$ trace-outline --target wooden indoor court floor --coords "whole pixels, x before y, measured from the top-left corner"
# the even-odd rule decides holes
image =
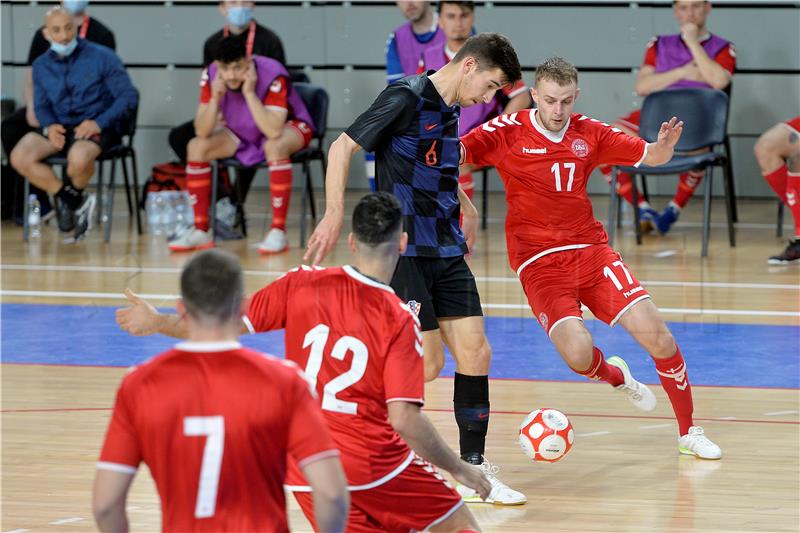
[[[517,507],[469,505],[486,532],[579,531],[800,531],[800,393],[797,387],[746,387],[747,379],[725,365],[729,355],[711,339],[691,356],[720,366],[728,386],[694,386],[696,420],[725,451],[722,461],[704,461],[677,454],[675,423],[668,400],[659,385],[652,387],[660,403],[653,413],[640,414],[606,385],[592,382],[496,379],[491,384],[492,416],[486,456],[502,468],[500,478],[528,495],[528,504]],[[117,384],[126,370],[121,367],[9,362],[4,348],[2,371],[2,505],[0,532],[47,531],[64,532],[94,529],[90,506],[91,482]],[[792,336],[800,324],[800,267],[769,267],[765,260],[786,244],[775,236],[775,202],[741,200],[737,248],[728,248],[724,226],[713,227],[710,258],[700,261],[700,201],[694,200],[673,233],[665,237],[650,236],[637,248],[629,225],[623,229],[616,247],[670,321],[684,323],[794,326]],[[169,255],[163,242],[149,235],[138,236],[129,226],[123,198],[118,198],[112,242],[106,246],[96,228],[83,244],[64,245],[54,228],[46,227],[41,241],[24,245],[19,227],[2,222],[1,296],[3,304],[121,306],[124,287],[146,295],[156,305],[169,306],[177,289],[178,272],[187,256]],[[477,277],[488,317],[531,317],[524,296],[506,263],[501,196],[492,194],[489,231],[482,232],[471,265]],[[518,425],[529,410],[548,405],[569,414],[577,434],[574,448],[563,461],[551,465],[530,463],[515,443]],[[253,247],[263,236],[265,193],[254,191],[249,200],[251,235],[247,241],[227,242],[221,246],[242,255],[248,291],[254,291],[301,261],[297,241],[298,219],[290,219],[291,252],[272,258],[260,258]],[[147,469],[141,468],[128,500],[132,531],[157,531],[160,526],[159,503]],[[452,379],[442,377],[426,387],[426,411],[447,441],[457,446],[457,433],[452,413]],[[293,531],[310,530],[291,498],[287,499]],[[326,264],[347,263],[350,257],[343,238]],[[2,348],[9,346],[11,336],[26,336],[24,329],[3,332]],[[604,218],[607,200],[597,197],[595,210]],[[716,203],[715,224],[724,222],[721,202]],[[800,346],[790,344],[795,351],[787,357],[800,358]],[[642,381],[656,383],[655,371]],[[750,348],[745,343],[738,348],[740,356]],[[32,349],[42,340],[26,339]],[[291,213],[299,211],[297,196]],[[86,336],[96,325],[88,323]]]

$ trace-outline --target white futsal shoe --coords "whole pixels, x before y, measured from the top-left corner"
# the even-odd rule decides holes
[[[621,370],[624,377],[624,383],[615,387],[616,390],[626,394],[631,403],[641,410],[646,411],[651,411],[655,409],[657,401],[654,395],[647,386],[634,379],[626,362],[621,358],[617,356],[612,356],[607,359],[607,363],[617,367]]]
[[[512,506],[525,504],[528,501],[525,495],[510,488],[496,477],[500,470],[500,467],[491,463],[484,457],[482,462],[479,466],[490,482],[492,486],[489,496],[486,500],[481,499],[480,495],[474,490],[461,484],[457,484],[456,489],[462,497],[463,500],[468,503],[483,503]]]
[[[702,459],[717,460],[722,457],[722,449],[705,436],[703,428],[698,426],[691,426],[687,434],[678,438],[678,449],[681,454],[692,455]]]
[[[185,252],[206,249],[214,247],[214,240],[208,232],[192,227],[168,243],[169,249],[174,252]]]
[[[265,255],[282,253],[288,249],[288,239],[285,231],[278,228],[271,228],[265,237],[263,241],[259,244],[257,249],[260,254]]]

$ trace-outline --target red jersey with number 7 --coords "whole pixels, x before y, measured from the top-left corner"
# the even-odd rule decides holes
[[[388,402],[401,401],[423,404],[424,386],[421,331],[417,317],[394,293],[390,287],[364,275],[351,266],[325,268],[304,266],[289,272],[253,295],[247,315],[254,333],[285,328],[286,357],[305,370],[307,378],[315,386],[325,419],[338,448],[350,490],[364,490],[384,483],[399,474],[413,459],[413,452],[388,422]],[[287,483],[292,490],[305,490],[303,477],[291,465]]]
[[[161,499],[163,531],[288,531],[283,486],[287,469],[287,454],[302,467],[322,458],[339,455],[309,385],[295,364],[240,347],[238,342],[199,343],[186,341],[134,369],[125,376],[118,390],[115,405],[97,468],[134,475],[141,461],[148,465]]]
[[[559,251],[607,243],[608,238],[602,224],[594,218],[592,206],[586,190],[588,178],[595,167],[602,164],[637,166],[645,159],[647,142],[627,135],[620,130],[581,114],[573,113],[561,131],[550,132],[537,123],[535,117],[537,110],[526,110],[498,117],[476,128],[461,139],[464,163],[496,167],[505,186],[508,209],[506,219],[506,236],[510,265],[519,274],[523,268],[543,255]]]

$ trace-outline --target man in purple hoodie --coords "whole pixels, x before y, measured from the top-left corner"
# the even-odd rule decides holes
[[[712,7],[709,1],[682,0],[673,2],[673,11],[679,25],[679,33],[654,37],[648,44],[643,63],[636,78],[635,89],[640,96],[646,96],[656,91],[681,88],[710,88],[724,90],[730,85],[736,65],[736,54],[732,43],[708,31],[706,23]],[[661,234],[667,233],[699,185],[703,175],[702,169],[681,173],[675,196],[661,214],[652,208],[639,191],[638,195],[639,203],[638,207],[643,229],[650,232],[654,225]],[[637,109],[627,116],[617,119],[614,125],[631,135],[638,135],[639,129],[640,110]],[[633,202],[632,189],[634,185],[629,174],[618,173],[618,191],[629,203]],[[611,167],[605,167],[600,170],[609,178]]]

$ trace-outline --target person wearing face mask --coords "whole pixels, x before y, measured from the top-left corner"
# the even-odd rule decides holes
[[[219,2],[218,10],[225,19],[224,27],[209,37],[205,42],[203,48],[203,69],[213,64],[218,46],[223,39],[231,35],[236,36],[241,36],[245,41],[247,56],[257,55],[274,59],[286,66],[286,59],[282,43],[277,34],[257,22],[254,18],[254,10],[255,2],[250,1],[228,0]],[[169,131],[169,144],[181,163],[185,164],[187,160],[187,147],[190,140],[196,137],[193,120],[189,120]],[[255,175],[255,169],[241,169],[237,171],[238,190],[242,197],[236,200],[242,203]]]
[[[94,162],[103,151],[118,144],[126,121],[130,117],[138,102],[138,95],[119,57],[110,49],[81,38],[73,15],[65,7],[57,6],[48,11],[45,20],[44,36],[50,41],[50,50],[35,60],[32,67],[34,106],[39,129],[25,135],[10,153],[10,161],[15,170],[35,185],[58,199],[57,209],[59,229],[64,232],[74,231],[75,240],[81,239],[89,228],[95,201],[94,195],[84,193],[84,189],[94,172]],[[63,183],[43,160],[57,153],[65,154],[68,161],[67,169],[68,181]]]
[[[33,93],[32,71],[30,67],[37,58],[47,52],[50,48],[50,43],[43,34],[44,26],[36,30],[30,45],[27,63],[29,67],[25,73],[23,94],[24,105],[2,121],[2,143],[5,154],[10,154],[18,142],[28,133],[39,127],[34,108]],[[62,4],[63,8],[74,16],[74,24],[80,37],[115,50],[116,46],[114,33],[98,20],[88,15],[87,10],[88,0],[65,0]],[[43,214],[49,218],[52,211],[48,196],[40,189],[31,185],[31,192],[38,195]],[[15,213],[18,219],[18,224],[22,225],[22,187],[18,186],[18,197],[15,203]],[[22,177],[12,168],[8,168],[8,175],[4,175],[3,179],[16,179],[21,186]]]

